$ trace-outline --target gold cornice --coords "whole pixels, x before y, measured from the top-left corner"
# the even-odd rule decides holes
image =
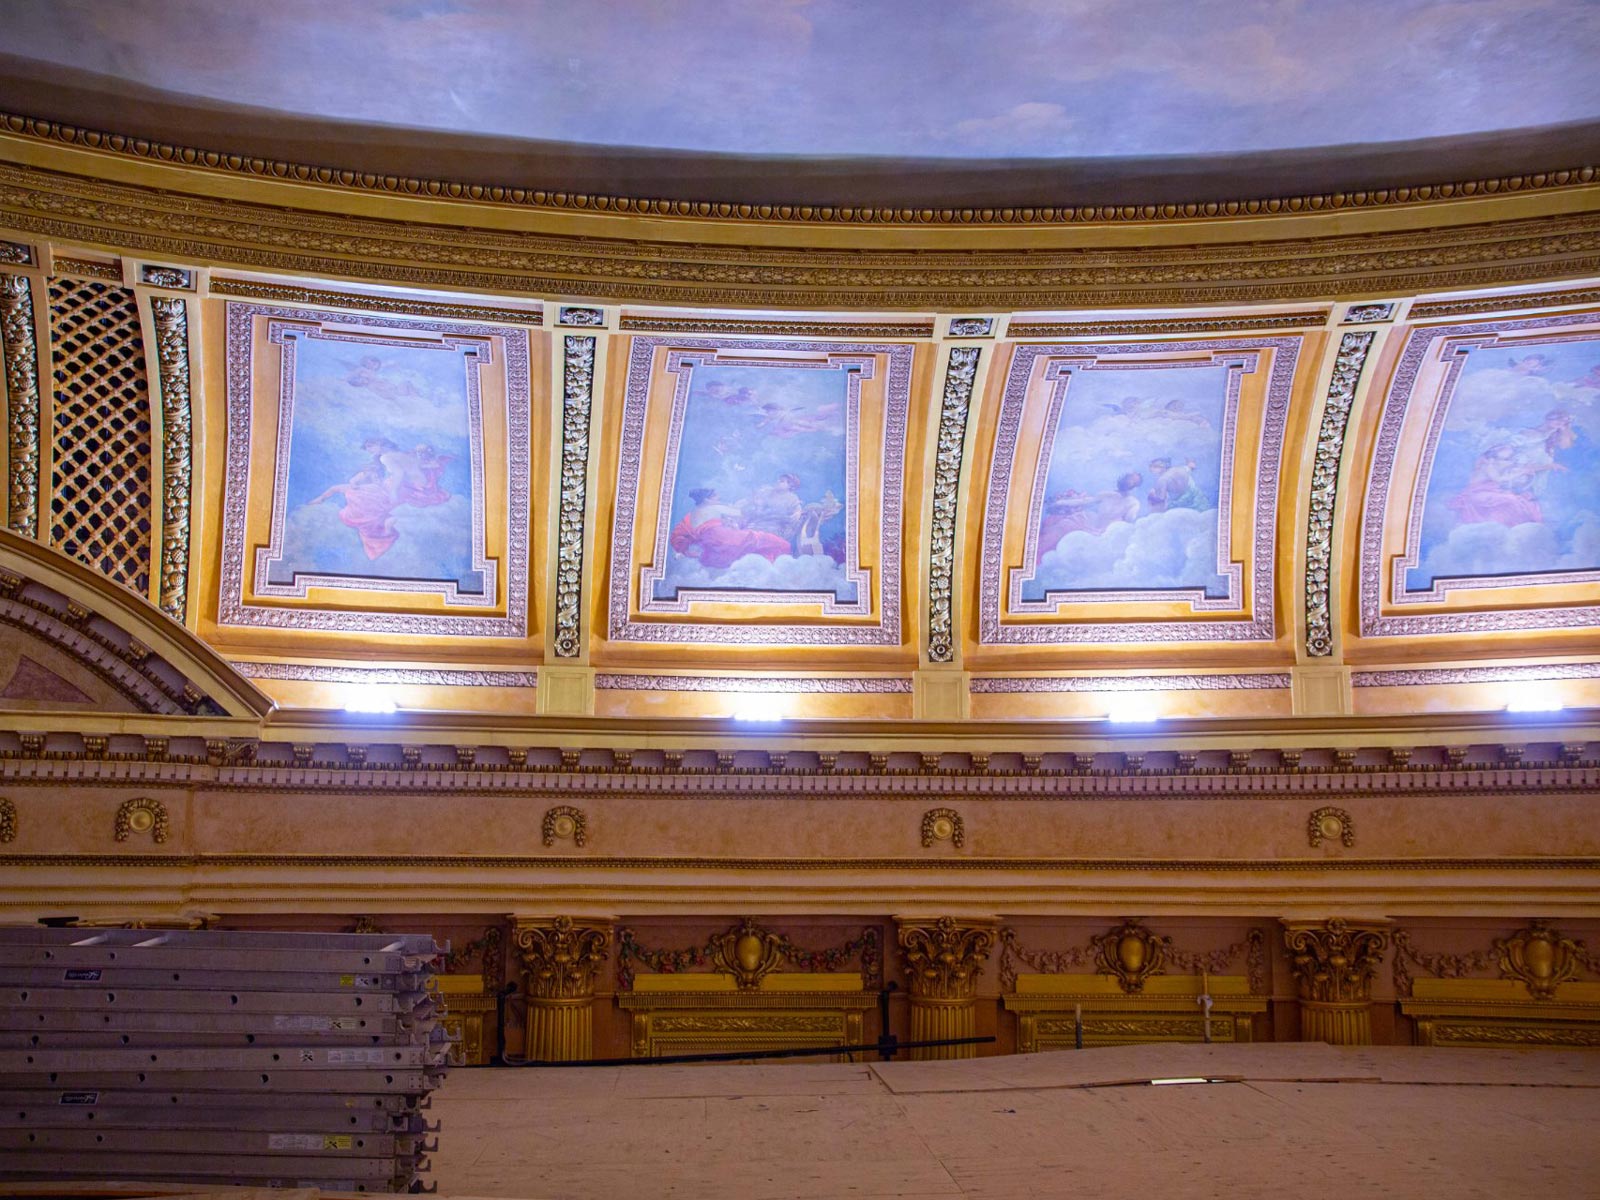
[[[1007,858],[722,858],[699,856],[374,855],[202,854],[1,854],[0,867],[151,869],[198,869],[203,867],[278,869],[285,868],[463,870],[654,870],[805,872],[843,871],[1030,872],[1101,872],[1124,873],[1220,872],[1255,874],[1426,871],[1600,871],[1600,856],[1533,857],[1527,856],[1281,859]]]
[[[1189,335],[1265,329],[1307,329],[1324,327],[1330,315],[1330,309],[1320,309],[1282,313],[1232,314],[1226,316],[1194,318],[1162,317],[1092,321],[1070,321],[1012,320],[1006,331],[1008,338],[1118,337],[1150,334],[1171,335]]]
[[[1244,216],[1360,211],[1476,198],[1574,189],[1600,178],[1596,166],[1579,166],[1506,177],[1332,193],[1180,203],[1076,206],[995,206],[976,208],[880,207],[804,204],[751,204],[683,199],[625,197],[406,177],[285,162],[240,154],[185,147],[13,114],[0,114],[0,131],[15,139],[46,145],[75,147],[110,157],[172,165],[208,173],[366,193],[430,198],[552,211],[612,214],[699,221],[831,225],[913,226],[1049,226],[1228,219]]]
[[[1413,306],[1407,315],[1410,320],[1426,320],[1464,316],[1473,314],[1585,305],[1600,303],[1600,288],[1588,287],[1576,289],[1536,291],[1478,297],[1463,297],[1422,302]]]
[[[1437,223],[1419,228],[1335,219],[1282,217],[1199,228],[1151,226],[1118,230],[1045,230],[1021,240],[1010,230],[972,230],[970,239],[916,240],[882,229],[867,241],[767,239],[758,225],[726,224],[704,241],[686,242],[680,229],[658,230],[648,222],[599,227],[574,220],[560,233],[513,222],[486,223],[482,206],[377,216],[311,210],[307,187],[292,187],[274,202],[184,193],[177,177],[160,189],[28,166],[0,166],[0,224],[33,235],[200,264],[297,272],[450,289],[655,303],[834,309],[1014,308],[1044,310],[1084,306],[1286,302],[1498,285],[1600,273],[1600,185],[1563,194],[1568,204],[1477,211],[1474,223],[1455,223],[1462,213],[1428,210]]]
[[[713,334],[744,336],[901,338],[931,338],[935,331],[934,322],[871,322],[748,320],[708,317],[658,316],[645,313],[626,313],[620,317],[619,329],[626,332],[680,333],[700,335]]]
[[[422,298],[401,298],[365,293],[348,292],[261,281],[221,277],[210,280],[210,294],[234,298],[258,299],[281,303],[326,305],[330,307],[355,308],[365,312],[379,312],[462,320],[542,326],[543,317],[542,308],[522,309],[446,302]]]

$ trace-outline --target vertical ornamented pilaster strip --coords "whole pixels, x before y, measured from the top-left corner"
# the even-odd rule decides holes
[[[152,300],[162,408],[162,466],[163,494],[159,587],[159,607],[177,622],[185,621],[189,556],[192,458],[192,416],[186,303],[183,299],[157,296]]]
[[[512,939],[522,965],[524,993],[527,1003],[525,1058],[541,1061],[576,1061],[593,1057],[593,1009],[596,975],[607,954],[611,939],[610,928],[602,925],[579,925],[567,916],[518,920]]]
[[[997,937],[996,929],[991,925],[960,923],[948,916],[928,925],[900,924],[897,938],[907,979],[910,1002],[910,1041],[923,1041],[972,1037],[976,1030],[975,1007],[976,981]],[[910,1051],[911,1058],[919,1060],[975,1057],[975,1045],[918,1048]]]
[[[1306,654],[1312,657],[1327,657],[1333,652],[1332,613],[1330,586],[1333,526],[1339,472],[1348,422],[1360,376],[1375,336],[1372,331],[1344,333],[1337,353],[1317,440],[1310,488],[1305,579]]]
[[[17,532],[32,539],[38,536],[38,481],[40,446],[40,403],[33,303],[29,279],[25,275],[0,275],[0,345],[3,349],[8,405],[7,428],[10,475],[6,524]]]
[[[1367,1045],[1372,1041],[1370,1005],[1372,981],[1391,938],[1386,925],[1374,922],[1350,922],[1335,918],[1324,921],[1285,921],[1285,945],[1291,955],[1291,966],[1300,999],[1301,1040],[1326,1042],[1335,1045]]]
[[[557,657],[572,658],[580,655],[582,568],[592,393],[596,345],[595,337],[567,335],[564,339],[564,386],[555,618],[554,650]]]
[[[958,496],[966,429],[976,371],[981,351],[976,347],[954,347],[950,352],[941,407],[934,476],[928,603],[928,660],[937,664],[954,661],[952,594]]]

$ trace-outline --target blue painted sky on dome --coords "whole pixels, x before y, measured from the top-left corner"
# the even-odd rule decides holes
[[[592,144],[759,154],[972,158],[1194,155],[1380,142],[1546,125],[1600,118],[1600,4],[1590,0],[1215,0],[1137,3],[1087,0],[340,0],[118,0],[7,0],[4,51],[196,97],[365,123]]]

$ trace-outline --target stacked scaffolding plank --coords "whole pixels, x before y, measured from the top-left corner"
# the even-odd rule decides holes
[[[427,1095],[440,1083],[448,1047],[429,985],[440,948],[427,936],[78,929],[0,929],[0,1180],[143,1180],[384,1192],[417,1191],[427,1163]]]

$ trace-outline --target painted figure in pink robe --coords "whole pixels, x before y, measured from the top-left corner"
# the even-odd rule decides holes
[[[742,509],[720,502],[716,489],[703,487],[690,490],[690,496],[694,505],[675,526],[670,536],[670,545],[678,553],[697,560],[710,569],[724,569],[749,554],[759,554],[770,561],[791,552],[791,543],[785,538],[765,530],[745,527]]]
[[[1098,536],[1116,522],[1132,522],[1138,517],[1140,504],[1133,491],[1143,483],[1143,476],[1138,472],[1127,472],[1117,480],[1117,490],[1091,494],[1072,489],[1056,494],[1047,501],[1037,544],[1036,561],[1054,549],[1062,538],[1071,532],[1082,531]]]
[[[431,445],[421,444],[408,453],[387,437],[367,438],[362,447],[373,458],[346,483],[333,485],[308,503],[321,504],[338,495],[345,500],[339,514],[341,521],[357,533],[369,562],[377,559],[392,547],[400,534],[393,524],[394,509],[403,506],[428,507],[448,502],[452,495],[440,485],[440,477],[453,456],[437,454]]]
[[[1557,453],[1574,445],[1577,439],[1570,414],[1562,410],[1551,410],[1540,426],[1525,429],[1490,447],[1477,457],[1468,485],[1447,502],[1462,523],[1492,523],[1508,526],[1542,522],[1543,515],[1538,496],[1549,473],[1568,469],[1554,459]]]

